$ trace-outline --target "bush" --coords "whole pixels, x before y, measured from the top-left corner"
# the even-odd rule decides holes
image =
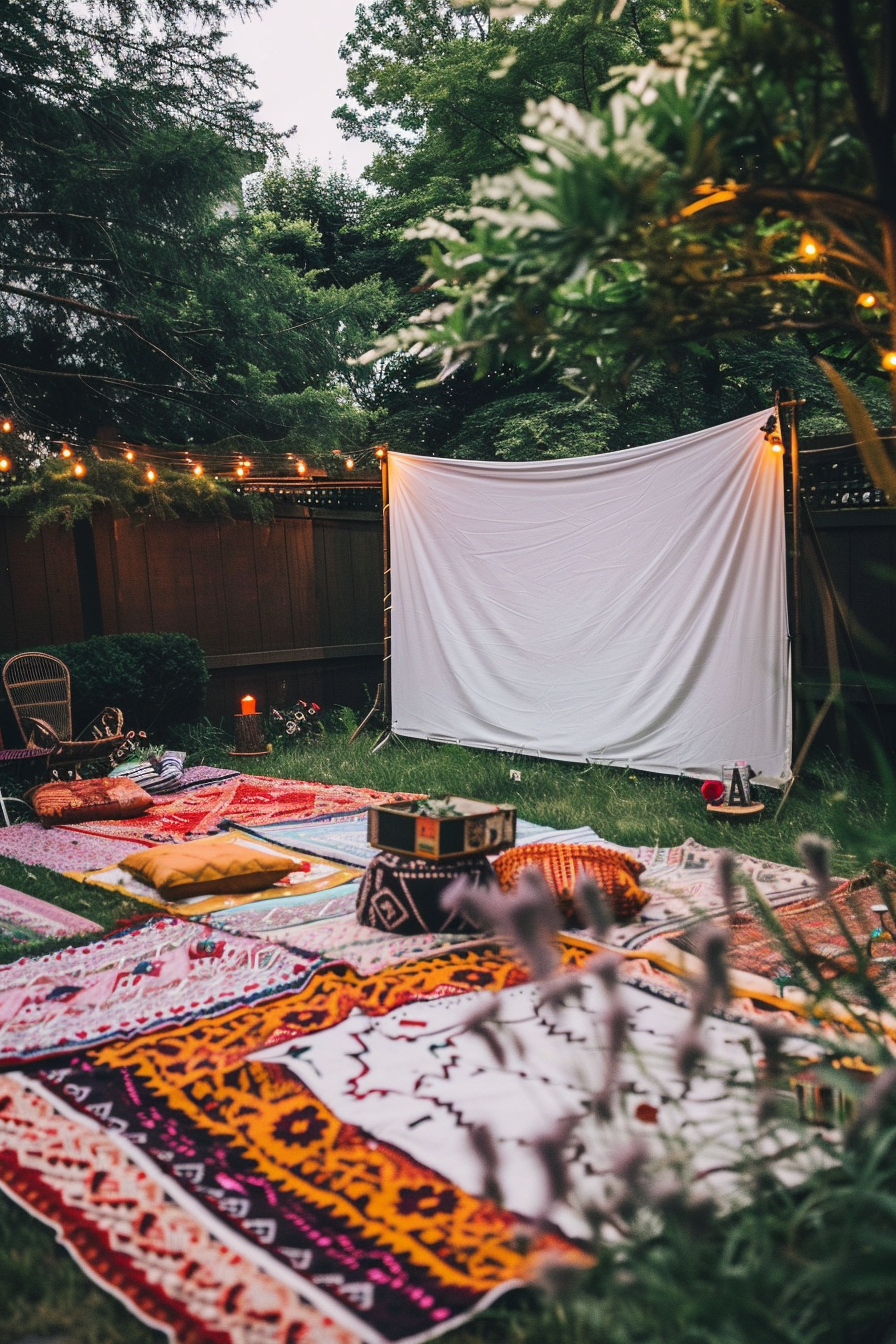
[[[108,704],[123,710],[127,726],[155,735],[172,723],[195,721],[201,716],[209,675],[202,649],[197,641],[183,634],[173,633],[160,634],[138,633],[92,637],[77,643],[38,646],[36,650],[52,654],[67,664],[71,677],[73,731],[77,734]]]

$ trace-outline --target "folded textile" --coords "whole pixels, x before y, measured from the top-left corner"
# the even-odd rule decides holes
[[[258,900],[208,915],[206,920],[211,926],[247,936],[264,937],[273,934],[273,941],[282,941],[288,945],[298,936],[298,931],[303,924],[345,915],[354,915],[359,881],[354,880],[321,892],[304,895],[284,894],[268,899]],[[279,940],[275,935],[282,930],[285,936]]]
[[[362,975],[374,975],[382,970],[433,955],[445,948],[474,946],[488,941],[480,931],[392,933],[360,924],[354,912],[292,927],[280,927],[256,933],[259,937],[296,949],[302,955],[328,961],[345,961]]]
[[[337,886],[359,875],[358,870],[311,855],[306,855],[258,840],[240,831],[232,831],[214,837],[214,843],[241,852],[260,852],[280,861],[285,876],[277,882],[274,875],[267,885],[252,892],[232,894],[195,895],[166,899],[166,892],[153,889],[121,861],[109,868],[83,873],[69,872],[72,878],[118,892],[168,912],[194,917],[242,906],[247,903],[292,895],[313,893]],[[182,849],[184,845],[172,845],[148,847],[145,852],[152,857],[161,848]],[[186,844],[209,843],[205,840]]]
[[[412,1017],[420,1001],[466,994],[470,987],[500,989],[525,975],[518,963],[499,950],[455,951],[362,980],[344,966],[324,966],[301,991],[284,999],[237,1009],[225,1017],[173,1027],[165,1032],[69,1057],[62,1068],[28,1070],[55,1096],[104,1127],[215,1234],[368,1341],[427,1340],[445,1331],[534,1273],[541,1253],[576,1255],[565,1239],[536,1230],[534,1247],[524,1254],[515,1216],[468,1193],[404,1153],[339,1120],[315,1094],[283,1067],[251,1061],[247,1056],[285,1034],[301,1049],[300,1037],[335,1024],[361,1005],[375,1014],[406,1004]]]
[[[315,960],[253,938],[244,938],[181,919],[161,917],[89,944],[0,966],[0,1067],[55,1055],[105,1041],[141,1035],[167,1025],[218,1015],[234,1006],[294,990],[308,978]]]
[[[166,751],[157,759],[153,758],[129,763],[118,766],[111,772],[111,778],[129,778],[151,795],[155,795],[175,792],[182,787],[184,771],[185,752],[173,751]]]
[[[6,827],[0,825],[0,855],[30,865],[39,865],[57,872],[71,874],[100,869],[114,864],[132,852],[136,845],[147,845],[148,841],[116,840],[65,827],[54,827],[48,831],[35,822],[24,822]]]
[[[102,927],[94,922],[23,892],[18,891],[6,886],[0,886],[0,936],[18,942],[27,943],[49,938],[83,935],[102,931]]]
[[[313,821],[290,821],[261,825],[245,825],[241,827],[252,834],[286,846],[365,868],[379,852],[367,844],[367,817],[366,808],[362,811],[350,816],[318,819]],[[564,830],[541,826],[518,819],[517,826],[517,844],[547,841],[569,843],[604,844],[590,826]],[[395,797],[410,797],[413,795],[395,795]]]
[[[222,828],[226,820],[249,827],[280,820],[319,816],[365,808],[374,802],[408,798],[414,795],[385,793],[339,785],[328,785],[260,776],[238,775],[219,783],[156,799],[152,808],[144,817],[131,821],[93,823],[84,827],[95,834],[160,842],[198,837]]]
[[[357,1336],[305,1302],[292,1289],[217,1238],[195,1216],[167,1197],[162,1187],[91,1117],[78,1116],[20,1074],[0,1075],[0,1189],[55,1228],[57,1238],[91,1277],[148,1323],[164,1331],[171,1340],[201,1339],[211,1344],[333,1344],[356,1344]]]

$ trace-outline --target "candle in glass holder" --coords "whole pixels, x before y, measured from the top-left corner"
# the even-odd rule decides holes
[[[241,708],[244,715],[256,713],[256,700],[254,696],[250,695],[245,695],[241,700]]]

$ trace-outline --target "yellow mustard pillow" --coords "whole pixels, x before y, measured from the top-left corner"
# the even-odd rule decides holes
[[[207,894],[239,894],[263,890],[302,866],[302,861],[276,852],[215,838],[188,842],[163,844],[128,855],[120,865],[140,880],[155,888],[169,901]]]

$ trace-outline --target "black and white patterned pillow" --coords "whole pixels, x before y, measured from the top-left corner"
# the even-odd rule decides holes
[[[127,777],[152,795],[177,791],[181,787],[184,771],[185,752],[167,751],[159,757],[123,765],[115,769],[112,773],[114,777]]]

